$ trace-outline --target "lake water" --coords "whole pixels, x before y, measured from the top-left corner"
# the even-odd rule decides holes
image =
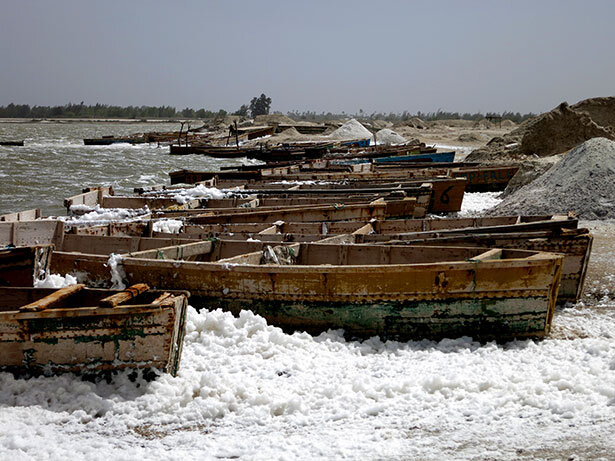
[[[112,185],[117,192],[132,192],[132,187],[159,184],[170,184],[168,173],[182,168],[205,170],[219,169],[221,165],[236,165],[242,163],[240,159],[220,160],[198,155],[182,156],[170,156],[168,146],[159,147],[155,144],[96,146],[85,146],[82,139],[100,137],[107,135],[123,135],[153,131],[170,131],[179,129],[179,123],[4,123],[0,125],[0,140],[25,140],[24,147],[12,147],[0,146],[0,214],[40,207],[45,215],[64,214],[63,199],[80,193],[83,187],[102,185]]]

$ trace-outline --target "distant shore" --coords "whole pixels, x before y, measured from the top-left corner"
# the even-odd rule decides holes
[[[21,124],[40,123],[124,123],[128,124],[147,123],[179,123],[185,121],[201,122],[201,119],[195,119],[179,118],[175,119],[163,118],[157,119],[153,118],[143,119],[131,119],[109,118],[46,118],[42,119],[22,118],[0,118],[0,123],[17,123]]]

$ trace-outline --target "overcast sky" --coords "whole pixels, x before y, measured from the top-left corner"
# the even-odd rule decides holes
[[[11,102],[44,105],[86,102],[125,105],[154,105],[233,110],[263,92],[272,98],[272,111],[313,110],[318,112],[433,111],[440,109],[464,112],[487,111],[543,112],[566,100],[571,104],[586,97],[615,95],[615,1],[522,0],[396,1],[355,0],[351,1],[231,1],[172,1],[0,0],[0,106]]]

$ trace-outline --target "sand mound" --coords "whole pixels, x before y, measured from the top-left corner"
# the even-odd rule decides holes
[[[404,127],[409,127],[417,129],[426,129],[429,127],[428,124],[418,117],[413,117],[411,118],[403,121],[395,125],[395,126]]]
[[[611,128],[615,129],[615,97],[603,97],[599,98],[592,98],[581,101],[572,106],[571,109],[588,114],[591,119],[599,125],[606,128]]]
[[[329,137],[334,139],[341,140],[353,140],[370,139],[373,141],[372,133],[359,122],[355,119],[351,119],[330,134]]]
[[[525,121],[509,133],[497,138],[493,138],[485,147],[475,150],[467,157],[465,161],[481,162],[517,160],[530,156],[544,157],[563,153],[589,139],[597,137],[604,137],[610,139],[615,139],[615,128],[611,124],[615,123],[615,98],[594,98],[579,102],[571,107],[565,101],[556,108],[531,119]],[[596,120],[591,117],[595,116]]]
[[[517,126],[517,122],[516,124],[514,121],[506,119],[503,119],[501,123],[501,127],[506,128],[513,128]]]
[[[562,153],[589,139],[597,137],[604,137],[615,140],[615,132],[608,128],[602,127],[597,124],[585,113],[579,112],[570,108],[567,103],[562,103],[557,108],[534,119],[523,127],[525,131],[521,140],[520,153],[525,154],[534,154],[542,157]]]
[[[254,119],[254,125],[262,125],[291,124],[295,124],[294,120],[282,114],[270,114],[266,115],[257,115]]]
[[[494,128],[495,124],[484,118],[476,121],[473,123],[473,127],[477,129],[489,129]]]
[[[399,134],[392,130],[387,128],[384,128],[377,132],[375,137],[378,144],[383,145],[394,145],[403,144],[407,142],[406,138],[405,138]]]
[[[473,133],[462,133],[464,134],[460,134],[457,138],[458,141],[465,142],[484,142],[484,140],[479,134]]]
[[[585,219],[600,219],[615,218],[615,142],[605,138],[594,138],[583,143],[564,155],[562,159],[541,176],[518,190],[493,209],[489,214],[548,214],[573,212],[578,216]]]

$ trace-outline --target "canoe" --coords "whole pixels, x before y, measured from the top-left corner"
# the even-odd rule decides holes
[[[53,247],[52,245],[34,245],[36,246],[6,247],[0,247],[0,286],[28,286],[32,287],[36,281],[43,278],[47,272],[49,265]]]
[[[215,248],[211,253],[227,257],[239,254],[243,251],[255,251],[268,244],[272,245],[297,242],[314,242],[345,234],[347,242],[361,244],[375,244],[456,246],[490,248],[503,248],[560,253],[564,256],[561,282],[557,300],[558,303],[577,302],[581,296],[591,252],[593,237],[586,229],[566,228],[574,224],[568,220],[560,221],[544,221],[477,228],[445,229],[440,227],[438,231],[424,231],[409,233],[390,233],[404,229],[416,227],[415,221],[423,221],[425,227],[435,226],[434,220],[395,220],[368,222],[355,221],[345,222],[318,222],[261,224],[251,223],[185,225],[180,234],[151,233],[152,237],[128,236],[108,237],[100,233],[98,237],[91,235],[66,234],[62,242],[56,242],[56,248],[62,253],[56,253],[54,260],[59,266],[62,260],[56,255],[67,252],[94,253],[103,255],[128,253],[189,243],[201,240],[213,239]],[[55,267],[54,272],[64,273],[73,269],[69,262],[65,262],[61,267]],[[462,225],[470,219],[450,219],[449,226]],[[505,222],[497,218],[480,218],[483,224]]]
[[[18,140],[20,141],[0,141],[0,146],[10,146],[15,147],[20,146],[24,146],[24,141],[22,140]]]
[[[148,285],[161,289],[188,289],[203,308],[213,309],[220,308],[236,313],[247,308],[266,318],[270,323],[289,331],[300,330],[315,334],[331,329],[343,329],[347,336],[363,338],[377,335],[384,339],[402,340],[470,336],[477,339],[505,341],[514,338],[542,338],[549,332],[561,276],[563,256],[549,253],[514,250],[421,246],[327,244],[306,243],[275,247],[207,262],[215,246],[208,241],[148,251],[121,258],[121,267],[129,283],[142,278]],[[70,254],[72,272],[91,275],[100,274],[107,280],[111,278],[105,256]]]
[[[0,370],[9,371],[21,376],[44,375],[72,372],[90,376],[97,376],[102,373],[125,369],[141,370],[146,378],[156,376],[150,372],[156,370],[176,375],[182,351],[187,303],[187,293],[168,293],[148,290],[139,294],[145,288],[141,285],[129,291],[86,288],[81,285],[74,285],[61,289],[0,287]]]
[[[367,158],[361,159],[350,159],[337,161],[343,164],[349,164],[373,161],[375,163],[400,162],[454,162],[455,152],[443,152],[441,153],[432,153],[405,155],[400,155],[384,157],[378,157],[371,159]]]
[[[132,137],[104,137],[102,138],[89,138],[83,139],[84,145],[93,145],[106,146],[114,144],[126,143],[131,144],[141,144],[146,142],[145,138],[141,137],[136,138]]]

